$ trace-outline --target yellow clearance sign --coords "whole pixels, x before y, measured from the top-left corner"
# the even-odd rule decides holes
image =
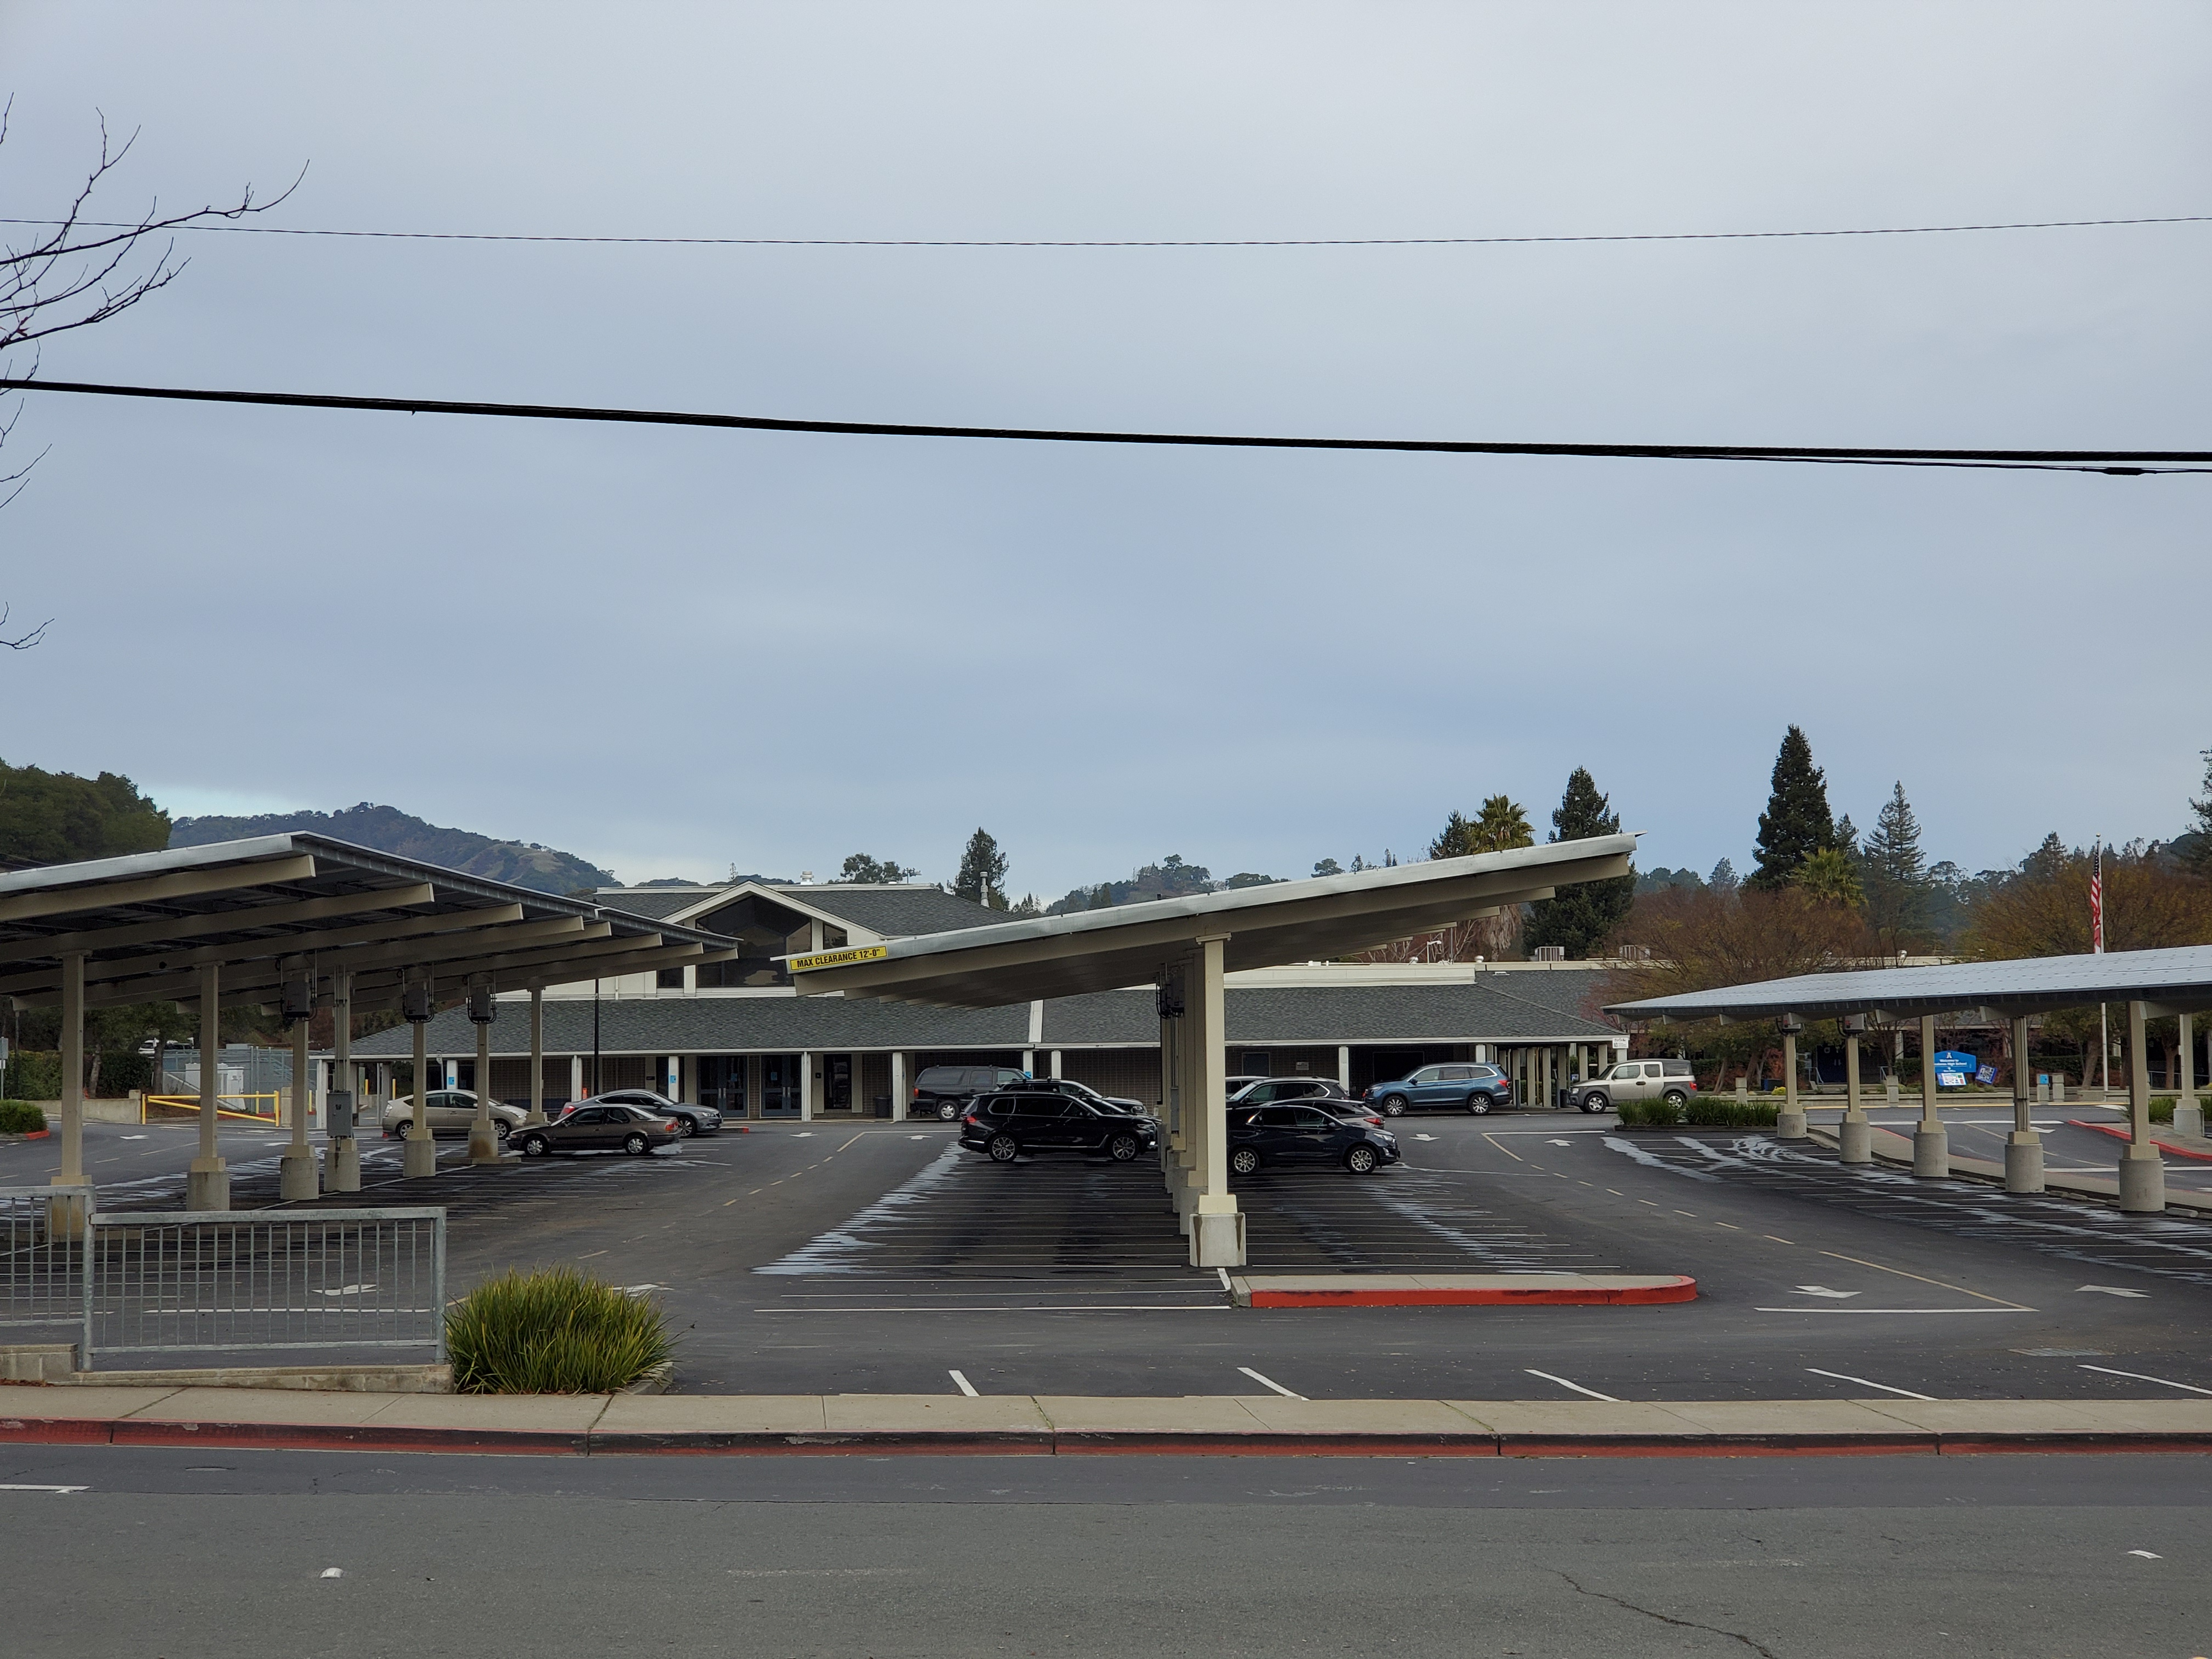
[[[874,945],[795,957],[789,959],[787,965],[791,971],[799,972],[847,965],[884,958],[888,955],[887,946]]]

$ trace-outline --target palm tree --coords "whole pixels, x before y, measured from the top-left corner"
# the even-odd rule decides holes
[[[1486,853],[1534,846],[1534,836],[1526,809],[1501,793],[1486,799],[1471,828],[1469,851]]]

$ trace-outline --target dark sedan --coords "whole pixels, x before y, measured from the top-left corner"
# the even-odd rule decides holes
[[[1027,1154],[1048,1152],[1070,1152],[1127,1164],[1158,1147],[1158,1126],[1152,1119],[1097,1108],[1086,1102],[1061,1094],[1041,1091],[1002,1093],[981,1098],[962,1121],[961,1144],[1005,1164]]]
[[[517,1131],[512,1139],[527,1158],[539,1158],[556,1152],[614,1150],[640,1157],[682,1139],[674,1120],[632,1105],[586,1103],[571,1109],[555,1122]]]
[[[717,1109],[700,1104],[675,1102],[654,1091],[638,1088],[607,1091],[577,1103],[574,1109],[588,1105],[610,1104],[635,1107],[658,1116],[673,1120],[678,1133],[684,1136],[716,1133],[722,1127],[723,1115]]]
[[[1348,1121],[1312,1104],[1271,1105],[1230,1114],[1228,1162],[1232,1174],[1247,1176],[1267,1166],[1303,1163],[1334,1163],[1355,1174],[1367,1174],[1380,1165],[1399,1162],[1401,1155],[1396,1136],[1362,1121]]]

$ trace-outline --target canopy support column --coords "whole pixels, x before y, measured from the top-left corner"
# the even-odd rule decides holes
[[[497,1000],[489,981],[482,985],[471,987],[469,1008],[476,1035],[475,1109],[470,1130],[468,1157],[471,1164],[497,1164],[501,1160],[501,1147],[491,1110],[491,1035]]]
[[[304,1006],[291,1021],[292,1069],[289,1104],[291,1134],[280,1162],[280,1198],[286,1202],[312,1200],[319,1195],[320,1183],[317,1161],[307,1139],[307,1126],[310,1105],[309,1072],[309,1013]],[[300,981],[311,997],[313,980],[305,974],[303,963]]]
[[[2178,1043],[2179,1060],[2179,1090],[2173,1125],[2177,1134],[2202,1138],[2203,1133],[2203,1112],[2196,1096],[2193,1023],[2191,1013],[2185,1012],[2178,1016]]]
[[[1798,1096],[1797,1071],[1797,1037],[1802,1024],[1795,1013],[1784,1016],[1782,1024],[1784,1085],[1784,1099],[1778,1115],[1777,1139],[1800,1141],[1808,1138],[1807,1119]]]
[[[902,1121],[908,1116],[909,1105],[907,1077],[906,1052],[894,1049],[890,1055],[890,1077],[891,1105],[890,1118],[894,1122]]]
[[[84,1184],[82,1143],[84,1054],[84,951],[71,951],[63,957],[61,1048],[61,1088],[58,1106],[61,1132],[60,1169],[52,1184],[73,1186]]]
[[[354,1115],[362,1102],[351,1054],[351,969],[339,969],[332,972],[333,1075],[332,1096],[326,1103],[326,1127],[330,1139],[325,1184],[329,1191],[346,1193],[360,1192],[362,1184],[357,1126]],[[337,1093],[343,1090],[344,1111],[339,1112]]]
[[[1920,1020],[1922,1115],[1913,1135],[1913,1172],[1916,1176],[1947,1179],[1950,1173],[1948,1137],[1938,1114],[1938,1085],[1935,1062],[1937,1050],[1936,1017],[1924,1014]]]
[[[200,1067],[198,1152],[188,1171],[186,1206],[190,1211],[228,1211],[231,1206],[227,1164],[218,1151],[220,1031],[220,965],[210,963],[202,968],[200,990]]]
[[[1199,939],[1195,963],[1199,982],[1194,997],[1196,1099],[1194,1118],[1200,1133],[1193,1171],[1194,1196],[1190,1232],[1190,1265],[1201,1268],[1243,1267],[1245,1262],[1245,1222],[1228,1187],[1225,1070],[1225,999],[1224,985],[1224,947],[1228,936],[1213,934]]]
[[[428,1073],[427,1030],[433,1000],[430,978],[425,974],[410,987],[404,1011],[412,1031],[413,1093],[412,1106],[404,1152],[403,1176],[406,1180],[429,1178],[435,1175],[435,1153],[428,1103],[432,1086]]]
[[[2045,1191],[2043,1140],[2032,1124],[2033,1076],[2028,1057],[2029,1019],[2025,1014],[2012,1020],[2012,1038],[2014,1054],[2014,1129],[2008,1137],[2005,1157],[2005,1186],[2008,1192],[2028,1194]]]
[[[2130,1140],[2119,1165],[2119,1207],[2124,1212],[2159,1213],[2166,1208],[2162,1161],[2152,1135],[2149,1116],[2149,1085],[2146,1036],[2147,1005],[2136,999],[2128,1003]]]
[[[1845,1109],[1837,1133],[1839,1161],[1845,1164],[1863,1165],[1871,1164],[1871,1126],[1864,1112],[1861,1092],[1861,1040],[1866,1023],[1863,1016],[1852,1016],[1844,1020]]]
[[[530,988],[529,1036],[531,1089],[531,1102],[525,1122],[532,1126],[544,1125],[547,1121],[544,1111],[544,987],[533,984]]]
[[[813,1066],[816,1057],[811,1052],[805,1052],[799,1055],[799,1118],[801,1121],[810,1121],[813,1120],[815,1107],[814,1076]]]

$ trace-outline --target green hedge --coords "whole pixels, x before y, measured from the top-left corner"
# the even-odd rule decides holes
[[[30,1101],[0,1098],[0,1133],[35,1133],[47,1128],[47,1121],[44,1112],[39,1104]]]
[[[626,1387],[671,1359],[674,1340],[661,1306],[568,1267],[524,1273],[514,1270],[480,1285],[447,1310],[447,1329],[455,1390],[466,1393],[534,1394],[607,1393]]]
[[[1621,1102],[1617,1108],[1622,1127],[1708,1127],[1747,1128],[1776,1127],[1779,1108],[1777,1103],[1755,1100],[1739,1102],[1731,1097],[1695,1095],[1680,1107],[1664,1099]]]
[[[62,1073],[60,1055],[58,1052],[15,1049],[9,1053],[3,1076],[0,1074],[0,1097],[23,1100],[57,1101],[60,1097]]]

